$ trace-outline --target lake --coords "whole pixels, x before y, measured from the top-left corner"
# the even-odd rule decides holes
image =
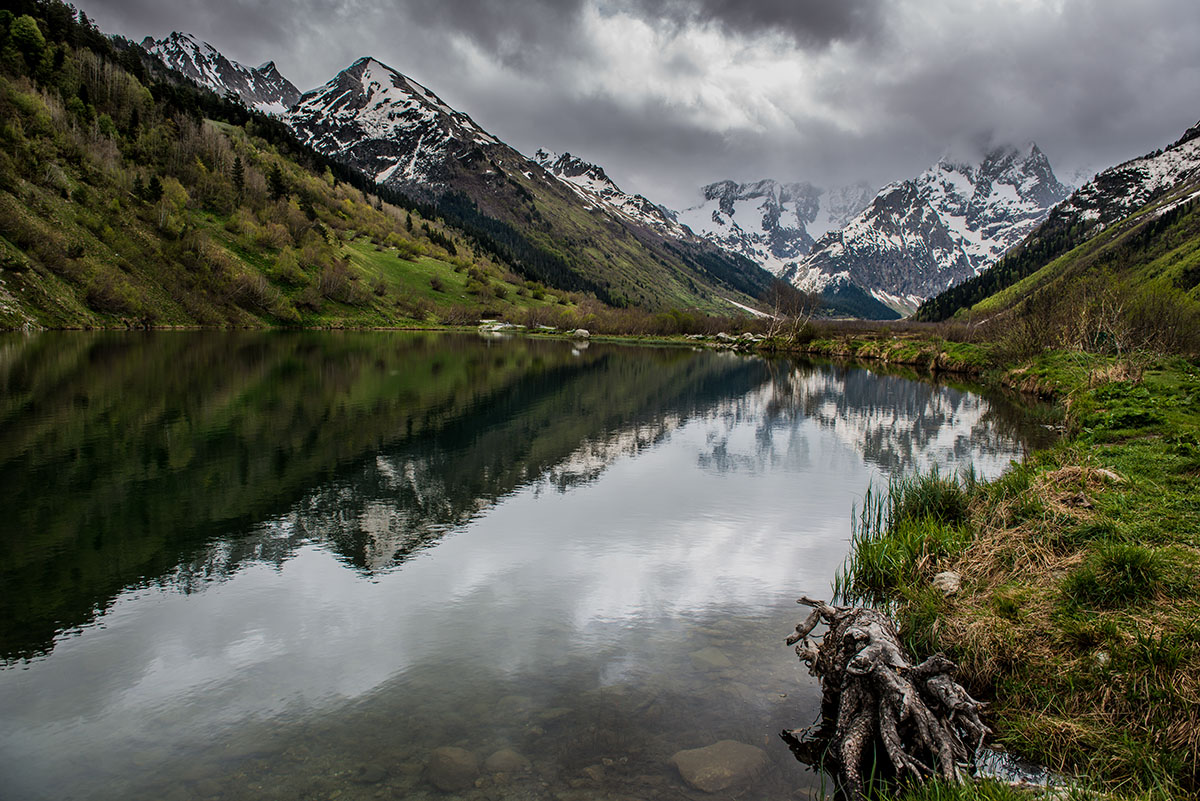
[[[870,483],[933,466],[994,476],[1049,436],[1026,402],[868,369],[691,349],[423,333],[156,333],[49,333],[0,339],[0,797],[19,799],[499,799],[713,798],[689,788],[669,761],[675,752],[731,739],[762,749],[768,761],[741,799],[804,797],[822,792],[822,778],[795,761],[778,732],[814,722],[820,690],[782,641],[805,611],[794,603],[803,594],[826,598],[847,552],[851,513]],[[426,769],[435,748],[462,748],[469,785],[446,794]]]

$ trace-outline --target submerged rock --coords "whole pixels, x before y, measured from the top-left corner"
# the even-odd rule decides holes
[[[691,653],[692,660],[698,667],[717,670],[729,668],[733,666],[733,662],[719,649],[713,646],[710,646]]]
[[[368,764],[359,767],[351,776],[351,780],[356,783],[363,784],[376,784],[387,778],[387,770],[378,764]]]
[[[514,774],[528,772],[532,764],[526,757],[512,749],[506,748],[497,751],[487,758],[484,763],[484,769],[490,773],[503,773]]]
[[[427,778],[438,789],[447,792],[457,791],[472,786],[479,773],[478,759],[471,753],[463,749],[455,747],[439,747],[432,752],[427,768]]]
[[[751,783],[768,765],[768,755],[760,748],[732,740],[723,740],[706,747],[679,751],[670,758],[670,763],[676,767],[684,781],[693,788],[711,793]]]

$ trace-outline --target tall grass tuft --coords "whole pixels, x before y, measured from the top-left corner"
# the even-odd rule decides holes
[[[852,523],[851,554],[835,581],[835,595],[844,601],[882,603],[896,590],[931,578],[937,567],[959,551],[967,542],[968,486],[975,484],[973,475],[966,475],[962,481],[941,476],[935,468],[930,473],[891,478],[883,492],[872,486],[867,489],[861,509],[856,509]]]
[[[1139,603],[1150,599],[1165,586],[1167,566],[1160,552],[1139,545],[1114,543],[1102,546],[1080,566],[1067,575],[1063,580],[1062,589],[1067,600],[1083,606],[1117,607]]]

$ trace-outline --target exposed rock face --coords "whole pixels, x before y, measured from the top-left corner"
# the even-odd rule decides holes
[[[1096,234],[1105,227],[1126,217],[1136,209],[1183,181],[1200,176],[1200,123],[1197,123],[1172,145],[1100,172],[1090,181],[1079,189],[1055,211],[1054,216],[1064,218],[1055,222],[1068,227],[1080,223],[1094,226]]]
[[[173,32],[168,37],[158,40],[147,37],[141,45],[169,66],[221,95],[232,93],[248,106],[270,114],[280,115],[299,100],[301,93],[294,85],[280,74],[272,60],[257,67],[248,67],[227,58],[206,42],[201,42],[190,34]]]
[[[435,749],[431,755],[426,774],[430,782],[439,789],[446,792],[453,792],[471,787],[479,774],[478,760],[472,753],[460,748],[447,746]]]
[[[807,291],[827,291],[832,285],[849,284],[863,288],[896,310],[911,312],[925,299],[986,269],[1043,222],[1053,206],[1066,197],[1069,190],[1056,179],[1048,161],[1035,144],[1023,149],[1008,147],[991,150],[978,165],[945,157],[918,178],[886,186],[859,215],[838,231],[830,232],[815,243],[797,272],[793,283]]]
[[[533,160],[552,175],[566,183],[588,204],[605,206],[611,211],[632,221],[648,226],[673,237],[690,238],[690,233],[677,221],[674,213],[640,195],[630,195],[622,191],[605,172],[601,167],[573,156],[569,153],[559,154],[540,148],[535,154]]]
[[[695,233],[730,251],[745,256],[777,275],[790,279],[817,238],[830,230],[839,228],[867,205],[873,193],[865,183],[827,191],[804,182],[783,183],[765,179],[753,183],[741,184],[729,180],[717,182],[701,188],[702,202],[679,213],[677,218]]]
[[[731,788],[743,786],[751,782],[765,770],[768,764],[768,757],[762,749],[732,740],[723,740],[706,747],[679,751],[671,757],[670,763],[676,767],[684,781],[691,787],[706,792],[714,793]]]
[[[589,292],[615,305],[658,306],[721,299],[737,292],[756,299],[767,291],[771,278],[755,265],[699,239],[673,221],[669,212],[641,197],[624,194],[600,168],[573,158],[543,153],[544,166],[533,161],[479,127],[469,116],[450,107],[425,87],[374,59],[363,57],[318,89],[306,93],[284,119],[306,145],[363,173],[382,186],[412,197],[433,201],[510,253],[528,276],[562,289]]]

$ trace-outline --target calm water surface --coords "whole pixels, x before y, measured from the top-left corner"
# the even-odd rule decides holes
[[[484,758],[512,747],[532,762],[526,775],[481,775],[466,799],[700,798],[667,762],[674,752],[731,738],[763,748],[772,765],[741,798],[801,797],[819,790],[821,780],[795,761],[776,732],[814,720],[819,690],[781,640],[800,617],[796,596],[829,596],[831,578],[846,556],[851,508],[872,480],[934,465],[995,475],[1046,432],[1008,401],[862,369],[772,361],[726,353],[408,334],[161,334],[43,335],[0,340],[0,797],[18,799],[446,798],[423,774],[431,750],[453,744]]]

